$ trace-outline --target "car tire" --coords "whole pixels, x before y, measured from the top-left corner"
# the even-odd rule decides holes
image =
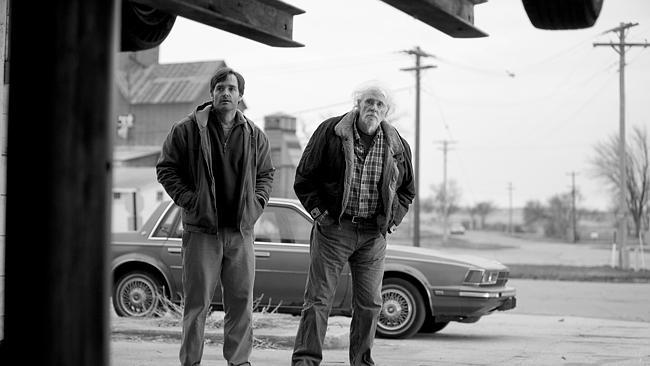
[[[419,331],[421,333],[427,333],[429,334],[436,333],[440,331],[446,327],[449,323],[450,322],[448,322],[447,322],[425,321]]]
[[[532,24],[537,28],[551,30],[574,29],[583,29],[593,26],[598,18],[603,4],[603,0],[522,0],[524,8]]]
[[[117,315],[125,317],[143,317],[155,315],[156,311],[160,304],[161,286],[158,280],[150,274],[146,272],[135,271],[127,273],[118,279],[114,286],[114,291],[112,297],[113,305]]]
[[[384,278],[381,292],[382,296],[382,308],[379,317],[377,327],[377,336],[381,338],[389,338],[398,339],[409,338],[418,332],[422,328],[426,313],[424,300],[416,287],[408,281],[400,278]]]
[[[175,22],[176,16],[146,5],[140,4],[127,0],[123,0],[122,3],[121,19],[122,23],[121,28],[121,43],[120,48],[122,52],[146,50],[159,46],[169,34]]]

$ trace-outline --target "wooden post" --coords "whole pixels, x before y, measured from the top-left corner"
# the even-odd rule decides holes
[[[108,365],[108,307],[109,303],[107,259],[110,222],[111,140],[109,119],[113,84],[113,60],[117,52],[115,32],[118,6],[116,1],[53,0],[43,2],[11,1],[10,18],[10,51],[11,63],[9,93],[7,161],[6,299],[2,365],[16,362],[37,365]]]
[[[422,66],[420,60],[421,57],[431,57],[433,56],[425,52],[417,45],[414,49],[403,51],[402,52],[416,56],[415,63],[416,61],[415,67],[409,68],[401,68],[402,71],[416,71],[416,102],[415,106],[416,110],[415,121],[415,140],[414,169],[415,189],[416,193],[413,201],[412,210],[414,215],[413,218],[413,247],[420,247],[420,200],[419,196],[420,190],[419,184],[420,152],[420,70],[438,67],[432,65]]]

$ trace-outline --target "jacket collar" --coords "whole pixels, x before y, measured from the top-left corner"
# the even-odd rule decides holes
[[[354,124],[358,116],[358,111],[352,110],[343,116],[340,121],[336,124],[334,129],[336,135],[342,138],[348,138],[354,141],[353,122]],[[385,137],[386,141],[393,152],[393,154],[398,154],[403,152],[404,150],[400,137],[397,131],[394,127],[384,120],[382,120],[380,124]]]
[[[206,128],[211,110],[212,110],[212,102],[207,102],[199,106],[198,106],[192,114],[192,117],[199,127],[200,131]],[[248,127],[248,131],[252,131],[251,121],[239,110],[237,110],[235,118],[239,121],[244,121]]]

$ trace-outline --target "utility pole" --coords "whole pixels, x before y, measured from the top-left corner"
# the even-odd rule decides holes
[[[578,238],[577,233],[577,229],[576,206],[576,197],[575,178],[576,174],[573,170],[570,174],[572,178],[572,186],[571,190],[572,200],[572,210],[571,214],[572,226],[572,243],[576,243]]]
[[[508,232],[511,236],[513,233],[513,216],[512,197],[512,193],[513,189],[512,182],[509,182],[507,187],[509,195],[509,217],[508,228]]]
[[[443,218],[443,236],[442,243],[445,244],[447,243],[449,234],[449,228],[448,215],[449,204],[447,192],[447,155],[449,148],[449,144],[454,143],[453,141],[444,140],[440,141],[436,141],[442,143],[443,157],[443,181],[441,189],[442,189]]]
[[[413,246],[418,247],[420,246],[420,220],[419,189],[419,176],[420,138],[420,70],[437,67],[432,65],[421,66],[420,61],[421,57],[434,57],[422,50],[417,45],[414,49],[403,51],[402,52],[415,56],[415,67],[409,68],[402,68],[401,71],[415,71],[416,77],[416,97],[415,136],[415,165],[414,170],[415,186],[416,192],[413,205],[414,219],[414,225]]]
[[[625,57],[626,47],[646,47],[650,46],[649,42],[641,43],[625,43],[626,31],[630,28],[638,25],[638,23],[623,23],[621,22],[619,26],[604,32],[602,34],[611,32],[617,34],[619,39],[618,43],[611,42],[607,43],[593,43],[593,47],[602,46],[611,46],[619,55],[619,149],[619,165],[620,170],[619,191],[618,240],[619,254],[618,259],[620,268],[629,269],[629,261],[627,249],[627,236],[628,206],[626,200],[627,182],[625,127]]]

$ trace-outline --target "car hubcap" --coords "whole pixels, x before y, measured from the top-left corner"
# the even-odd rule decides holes
[[[387,289],[382,291],[382,297],[383,303],[379,318],[378,326],[388,331],[393,331],[401,329],[408,325],[412,319],[412,302],[409,296],[404,292],[398,289]]]
[[[149,314],[154,309],[155,301],[156,303],[155,291],[150,283],[138,279],[134,279],[125,284],[121,298],[122,308],[131,316],[144,316]]]

